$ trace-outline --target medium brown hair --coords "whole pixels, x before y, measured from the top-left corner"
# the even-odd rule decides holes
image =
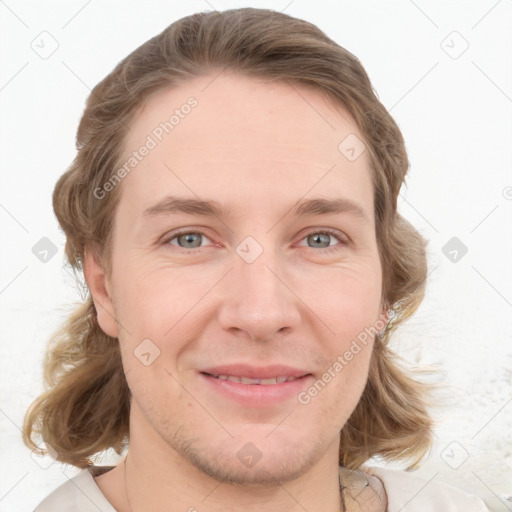
[[[138,48],[118,64],[91,92],[77,132],[77,154],[69,169],[58,179],[53,196],[53,208],[66,237],[66,257],[77,274],[83,271],[84,251],[93,248],[109,276],[111,269],[111,238],[114,215],[122,187],[117,187],[100,201],[92,192],[109,180],[120,164],[122,147],[131,122],[150,95],[162,89],[176,87],[197,76],[215,75],[227,69],[246,76],[263,78],[314,89],[334,104],[348,109],[364,137],[370,159],[373,183],[376,235],[383,272],[382,302],[395,313],[383,333],[376,335],[367,384],[355,410],[341,431],[340,464],[355,469],[374,455],[418,463],[431,445],[431,421],[425,401],[425,385],[407,375],[388,346],[391,332],[417,309],[423,297],[427,273],[425,241],[415,228],[397,212],[397,198],[409,166],[403,138],[398,126],[376,96],[366,72],[356,57],[329,38],[313,24],[272,10],[244,8],[217,12],[199,13],[180,19]],[[112,447],[119,453],[129,444],[130,392],[123,371],[118,340],[104,333],[98,323],[95,307],[89,295],[50,340],[44,365],[46,391],[32,403],[25,417],[23,436],[28,447],[38,450],[32,438],[36,433],[57,452],[60,461],[80,467],[90,466],[92,456]]]

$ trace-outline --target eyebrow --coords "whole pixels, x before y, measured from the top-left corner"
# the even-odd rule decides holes
[[[190,198],[184,198],[173,196],[167,196],[155,204],[147,208],[143,213],[144,216],[149,216],[180,213],[193,215],[222,217],[226,215],[225,211],[217,202]],[[360,205],[346,198],[338,198],[332,199],[316,198],[297,202],[292,209],[292,214],[296,216],[318,215],[331,214],[348,213],[360,218],[366,222],[369,222],[368,216]]]

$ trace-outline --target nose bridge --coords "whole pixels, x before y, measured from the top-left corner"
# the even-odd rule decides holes
[[[242,293],[243,297],[259,303],[259,307],[267,305],[266,310],[270,307],[272,301],[279,301],[285,299],[282,288],[284,285],[277,277],[279,265],[276,257],[271,255],[271,250],[267,249],[264,253],[259,256],[254,262],[249,263],[242,259],[236,263],[236,276],[240,283],[241,290],[249,293]]]
[[[221,308],[220,321],[225,329],[235,328],[246,331],[252,338],[267,338],[282,329],[296,326],[300,319],[295,296],[285,283],[286,281],[281,271],[282,267],[279,252],[269,247],[258,249],[254,240],[249,239],[239,244],[233,262],[234,267],[229,279]]]

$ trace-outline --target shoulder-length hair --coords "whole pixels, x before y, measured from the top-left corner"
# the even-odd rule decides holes
[[[66,237],[66,257],[76,273],[83,272],[84,249],[96,248],[108,276],[111,270],[111,238],[114,215],[121,187],[115,187],[106,197],[98,199],[94,192],[111,178],[121,162],[121,149],[131,122],[150,95],[162,89],[176,87],[198,76],[215,75],[227,69],[243,75],[314,88],[334,105],[341,105],[351,113],[364,137],[370,159],[373,184],[376,236],[383,272],[382,301],[394,314],[384,332],[376,335],[366,387],[356,408],[340,433],[340,465],[355,469],[376,454],[389,459],[405,459],[415,465],[431,446],[431,421],[425,401],[425,385],[409,376],[388,346],[391,332],[417,309],[423,297],[427,271],[425,241],[415,228],[397,212],[397,198],[409,166],[403,138],[398,126],[376,96],[366,72],[356,57],[329,38],[313,24],[272,10],[244,8],[217,12],[199,13],[180,19],[143,44],[124,59],[91,92],[77,132],[77,156],[58,181],[53,194],[53,208]],[[104,333],[98,323],[94,304],[90,294],[49,341],[44,367],[46,391],[33,402],[25,416],[23,438],[28,447],[40,451],[32,437],[37,434],[58,453],[58,460],[82,468],[92,464],[90,457],[112,447],[119,455],[129,443],[130,393],[123,370],[118,340]]]

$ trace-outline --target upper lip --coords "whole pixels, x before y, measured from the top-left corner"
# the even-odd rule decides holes
[[[212,367],[201,370],[201,372],[216,376],[223,375],[261,379],[286,376],[298,378],[312,373],[307,370],[292,367],[284,365],[269,365],[261,367],[257,367],[245,364],[235,364],[233,365],[224,365]]]

